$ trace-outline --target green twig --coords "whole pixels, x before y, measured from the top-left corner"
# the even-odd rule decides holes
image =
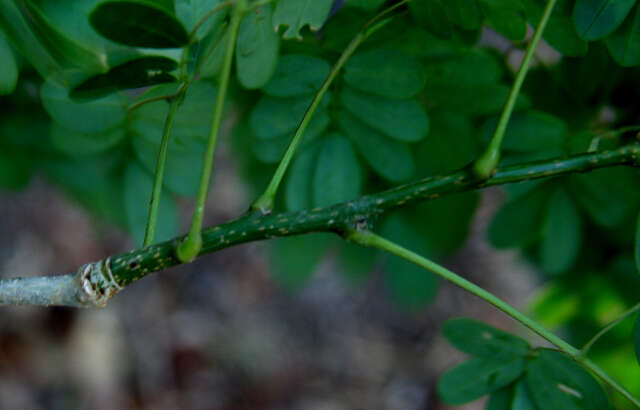
[[[350,240],[364,246],[374,247],[396,255],[427,270],[460,287],[470,293],[477,296],[502,311],[551,343],[567,354],[597,375],[607,384],[632,402],[636,407],[640,408],[640,401],[632,395],[628,391],[594,363],[584,358],[581,351],[546,329],[541,325],[491,293],[438,264],[431,261],[404,248],[369,231],[350,230],[345,235],[345,239]]]
[[[582,347],[581,352],[582,356],[586,356],[591,348],[600,338],[625,319],[629,316],[636,312],[640,309],[640,302],[634,306],[626,311],[607,325],[602,329],[595,335]]]
[[[230,23],[229,36],[219,79],[219,84],[207,146],[204,158],[200,181],[190,228],[187,238],[176,248],[177,257],[183,262],[189,262],[197,256],[202,246],[201,233],[205,206],[216,147],[221,125],[227,89],[228,88],[235,43],[237,37],[241,19],[246,7],[246,0],[238,0],[234,8]]]
[[[390,21],[390,19],[380,20],[385,16],[410,0],[404,0],[384,10],[366,23],[351,41],[332,68],[330,72],[323,82],[306,111],[291,140],[269,184],[263,194],[252,204],[251,209],[255,211],[259,211],[264,214],[271,212],[278,189],[300,142],[302,137],[308,126],[318,106],[339,72],[347,61],[353,54],[361,43],[366,40],[369,36]]]
[[[479,177],[483,179],[487,179],[497,167],[500,157],[501,146],[507,127],[509,121],[514,108],[523,83],[528,71],[530,63],[548,21],[555,6],[556,0],[548,0],[546,7],[536,29],[536,30],[526,50],[524,57],[517,74],[498,122],[497,126],[490,142],[486,150],[476,161],[473,166],[474,173]]]
[[[343,232],[393,209],[461,192],[479,189],[485,187],[578,173],[582,173],[601,168],[626,165],[640,167],[640,145],[634,144],[612,150],[515,165],[501,169],[487,180],[483,181],[465,171],[454,172],[448,175],[428,178],[378,193],[362,197],[356,200],[327,207],[301,211],[264,215],[257,213],[246,214],[234,220],[202,231],[203,244],[199,256],[245,243],[277,237],[290,236],[316,232]],[[184,238],[178,237],[171,240],[111,256],[102,265],[119,289],[147,275],[183,263],[176,255],[175,248]],[[6,303],[0,297],[0,305]],[[17,303],[15,298],[9,303]],[[0,280],[0,289],[4,283]]]

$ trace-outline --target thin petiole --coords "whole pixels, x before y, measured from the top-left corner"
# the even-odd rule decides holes
[[[547,4],[533,36],[527,47],[523,60],[520,66],[495,130],[491,140],[487,148],[481,156],[476,161],[473,165],[473,170],[475,175],[483,179],[487,179],[497,167],[500,158],[501,146],[507,127],[509,121],[513,111],[523,83],[538,44],[556,3],[556,0],[548,0]]]
[[[162,188],[168,150],[170,139],[170,135],[176,113],[180,103],[180,97],[174,96],[171,100],[169,111],[164,124],[162,137],[158,153],[153,185],[151,196],[143,246],[144,247],[151,245],[154,241],[158,217],[158,212]],[[184,89],[181,87],[177,93],[178,94]]]
[[[640,408],[640,401],[629,392],[596,364],[582,355],[582,351],[574,347],[546,329],[541,325],[491,293],[438,264],[429,260],[369,231],[364,230],[349,230],[344,235],[345,239],[352,241],[364,246],[374,247],[396,255],[429,271],[473,294],[491,304],[550,342],[573,359],[589,369],[608,385],[621,394],[637,407]]]
[[[611,322],[602,329],[595,335],[582,347],[581,352],[585,357],[591,348],[597,341],[614,327],[624,320],[629,316],[635,313],[640,310],[640,302],[634,306],[626,311],[620,316]]]
[[[273,208],[275,197],[283,178],[301,140],[318,106],[339,72],[346,62],[354,53],[360,44],[364,41],[372,34],[390,21],[390,19],[380,21],[380,19],[410,0],[404,0],[384,10],[365,24],[348,45],[332,68],[328,75],[323,82],[303,116],[301,121],[296,130],[269,184],[264,192],[251,206],[251,210],[260,212],[264,214],[270,213]]]
[[[202,244],[201,233],[205,206],[216,147],[221,125],[225,99],[229,81],[235,45],[242,16],[246,8],[247,0],[238,0],[234,6],[229,29],[229,36],[219,79],[219,86],[208,140],[208,144],[205,152],[199,187],[189,233],[183,242],[178,245],[176,252],[179,259],[184,262],[189,262],[195,258],[200,251]]]

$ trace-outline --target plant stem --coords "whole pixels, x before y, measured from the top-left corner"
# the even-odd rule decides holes
[[[374,247],[394,254],[431,272],[473,294],[491,304],[555,345],[573,356],[579,354],[579,350],[561,339],[530,318],[525,315],[493,294],[445,268],[390,241],[375,234],[369,231],[363,231],[351,230],[345,235],[345,239],[349,240],[364,246]]]
[[[232,15],[229,30],[229,36],[219,79],[219,84],[207,146],[204,158],[200,181],[190,228],[189,232],[185,240],[175,249],[179,259],[183,262],[189,262],[197,256],[202,246],[201,233],[205,206],[217,142],[220,131],[227,89],[228,88],[234,50],[241,19],[247,4],[247,0],[237,0]]]
[[[640,310],[640,302],[634,306],[626,311],[620,316],[611,322],[602,329],[595,335],[582,347],[581,352],[582,356],[586,356],[593,345],[604,335],[614,327],[625,319],[632,314]]]
[[[404,0],[384,10],[364,25],[360,31],[356,34],[332,68],[330,72],[323,82],[303,116],[271,180],[263,194],[252,204],[251,209],[266,214],[270,212],[273,208],[275,197],[283,178],[301,140],[318,106],[339,72],[347,61],[353,54],[361,43],[390,20],[386,20],[378,21],[383,17],[410,0]]]
[[[151,196],[143,246],[143,248],[153,243],[155,236],[158,214],[159,205],[162,191],[163,179],[165,169],[171,130],[178,107],[180,104],[180,98],[173,98],[171,101],[169,111],[164,123],[163,133],[158,153],[152,192]]]
[[[257,213],[247,213],[234,220],[202,231],[202,247],[199,256],[244,243],[273,238],[319,232],[343,232],[393,209],[420,202],[424,202],[452,194],[491,186],[590,171],[601,168],[624,165],[640,167],[640,145],[633,144],[613,150],[578,155],[568,158],[552,159],[510,166],[500,170],[487,180],[481,181],[466,170],[439,177],[428,178],[371,195],[364,196],[356,200],[327,207],[301,211],[264,215]],[[147,275],[183,263],[176,255],[176,247],[184,238],[178,237],[171,240],[107,257],[110,262],[102,264],[108,267],[108,274],[119,287],[123,287]],[[17,303],[17,298],[3,300],[0,296],[0,304]],[[0,279],[0,295],[5,282]],[[51,300],[48,304],[57,304]]]
[[[502,142],[512,113],[523,83],[526,76],[532,59],[538,44],[555,5],[556,0],[548,0],[547,4],[532,39],[528,45],[522,62],[519,69],[498,122],[496,129],[488,146],[484,153],[477,159],[473,166],[473,170],[478,177],[486,180],[496,168],[499,162]]]
[[[431,261],[369,231],[350,230],[345,235],[345,239],[352,241],[364,246],[374,247],[396,255],[427,270],[460,287],[468,292],[477,296],[494,306],[553,344],[576,361],[582,364],[598,376],[607,384],[632,402],[636,407],[640,407],[640,401],[631,395],[627,390],[591,361],[583,357],[581,351],[546,329],[541,325],[491,293],[438,264]]]

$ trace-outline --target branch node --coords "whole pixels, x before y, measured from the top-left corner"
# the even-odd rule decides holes
[[[76,298],[82,305],[102,308],[106,306],[107,301],[123,288],[116,282],[111,270],[111,260],[109,256],[101,261],[84,264],[79,268],[75,279],[80,283],[76,292]]]

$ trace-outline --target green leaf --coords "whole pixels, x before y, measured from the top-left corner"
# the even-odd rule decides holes
[[[623,21],[637,0],[576,0],[573,15],[573,21],[580,38],[587,40],[597,40],[605,37],[615,31]]]
[[[333,238],[330,234],[312,234],[308,235],[303,235],[290,238],[275,238],[272,245],[271,256],[272,273],[279,285],[283,286],[286,290],[299,290],[303,285],[307,283],[311,276],[315,271],[322,257],[326,252],[328,246]]]
[[[277,32],[281,25],[286,26],[287,30],[283,33],[283,38],[287,39],[296,38],[301,39],[300,30],[308,24],[311,30],[316,31],[320,29],[328,16],[332,6],[333,0],[280,0],[277,5],[273,17],[273,24]]]
[[[486,85],[498,83],[502,74],[502,69],[494,57],[486,52],[478,51],[469,51],[446,59],[430,62],[425,65],[426,80],[429,85],[435,84],[468,86],[477,85]]]
[[[529,110],[523,112],[515,113],[510,120],[505,133],[503,143],[501,149],[516,152],[538,152],[546,150],[553,150],[562,147],[565,143],[568,136],[568,128],[565,122],[555,116],[539,111]],[[485,123],[483,127],[483,137],[488,142],[494,132],[497,125],[498,118],[492,118]]]
[[[633,333],[633,337],[634,349],[637,362],[640,366],[640,316],[639,314],[636,318]]]
[[[640,215],[639,213],[637,220],[636,226],[635,245],[635,262],[638,273],[640,273]]]
[[[479,145],[471,122],[468,117],[457,113],[445,111],[431,111],[431,125],[429,133],[415,149],[418,174],[422,177],[446,174],[462,168],[472,162],[478,155]]]
[[[127,168],[125,176],[125,181],[124,200],[128,226],[129,229],[138,246],[142,245],[144,238],[146,227],[153,182],[151,175],[135,162],[132,162]],[[170,195],[163,191],[160,199],[158,223],[156,230],[156,236],[155,243],[170,239],[176,235],[178,230],[178,217],[176,205]]]
[[[525,380],[523,379],[516,384],[512,405],[509,410],[537,410],[538,408],[535,403]]]
[[[519,41],[524,39],[526,35],[527,23],[524,17],[524,10],[519,0],[480,0],[480,4],[490,26],[508,39],[515,41]]]
[[[179,195],[190,196],[196,193],[202,165],[202,160],[210,127],[210,119],[215,103],[217,87],[201,81],[191,84],[182,104],[176,114],[171,134],[164,181],[165,186]],[[164,101],[157,101],[143,106],[134,111],[131,120],[130,130],[134,134],[133,143],[135,153],[148,171],[154,172],[165,119],[169,109],[169,104]],[[154,87],[138,98],[144,99],[159,95],[169,94],[175,92],[175,85],[160,85]]]
[[[500,248],[520,247],[529,245],[534,241],[539,238],[543,227],[542,221],[547,210],[548,198],[548,191],[546,185],[539,186],[527,193],[507,202],[496,214],[491,222],[489,229],[489,239],[493,246]]]
[[[465,241],[469,232],[469,227],[477,206],[479,197],[477,192],[464,192],[417,204],[414,215],[415,215],[416,226],[420,231],[423,237],[431,246],[438,256],[446,256],[458,249]]]
[[[549,210],[546,219],[546,228],[540,248],[540,257],[542,266],[546,273],[557,274],[567,271],[573,264],[579,251],[581,239],[581,231],[580,218],[577,209],[567,194],[563,189],[558,189],[550,200]]]
[[[94,155],[107,150],[115,146],[125,137],[126,133],[124,127],[116,127],[107,131],[98,133],[83,133],[68,129],[54,122],[51,126],[51,140],[52,146],[60,152],[73,157],[80,157]]]
[[[510,90],[508,86],[500,84],[484,84],[472,85],[427,83],[424,94],[427,104],[435,108],[472,116],[483,116],[498,113],[501,111],[507,99]],[[520,109],[528,105],[528,100],[521,94],[518,98],[516,105],[516,109]]]
[[[223,0],[175,0],[175,12],[176,16],[184,25],[186,29],[190,32],[195,26],[208,12],[221,4]],[[213,28],[222,24],[228,11],[227,6],[209,17],[205,23],[199,28],[197,38],[204,38]]]
[[[357,198],[362,188],[362,172],[354,149],[350,141],[340,134],[330,134],[321,140],[321,145],[313,178],[313,206],[323,207]]]
[[[274,74],[271,79],[262,89],[266,94],[277,97],[295,97],[314,94],[319,88],[330,72],[330,65],[324,60],[317,57],[302,55],[289,54],[281,56]]]
[[[432,302],[436,295],[439,287],[439,280],[434,274],[397,256],[391,255],[385,255],[383,266],[384,284],[391,297],[401,309],[410,312],[422,311]],[[428,244],[407,220],[397,213],[390,217],[383,223],[382,230],[383,236],[419,254],[428,256],[434,254]]]
[[[295,211],[312,208],[312,186],[309,182],[313,180],[316,168],[317,158],[320,146],[319,144],[312,144],[304,149],[299,151],[292,164],[288,176],[285,192],[285,200],[286,206],[289,211]]]
[[[73,88],[69,94],[71,98],[86,99],[98,98],[120,90],[152,86],[157,84],[177,81],[175,77],[168,73],[177,69],[177,63],[173,60],[169,58],[160,56],[142,56],[110,68],[108,72],[91,77]]]
[[[394,100],[370,94],[361,93],[345,86],[340,95],[340,99],[343,106],[361,121],[376,130],[381,132],[387,136],[401,141],[412,142],[421,140],[427,133],[429,126],[428,117],[418,102],[412,99],[402,100]]]
[[[432,0],[430,1],[413,1],[409,3],[409,9],[416,20],[436,35],[448,39],[452,37],[455,29],[452,23],[447,16],[444,9],[443,0]]]
[[[258,138],[265,139],[271,139],[292,133],[296,130],[306,111],[310,104],[311,97],[286,98],[280,98],[263,96],[251,113],[249,119],[252,131]],[[326,122],[326,107],[328,106],[331,96],[325,95],[309,125],[308,129],[313,129],[322,128],[318,125]]]
[[[506,359],[521,356],[526,356],[529,352],[530,346],[526,341],[518,337],[475,320],[466,318],[449,319],[445,324],[443,330],[443,335],[455,348],[471,355],[489,358],[499,358]]]
[[[511,405],[513,400],[514,392],[513,385],[508,386],[496,391],[491,394],[487,403],[485,410],[513,410]]]
[[[236,66],[238,78],[241,85],[248,89],[255,89],[264,86],[269,80],[275,71],[278,62],[279,44],[279,38],[271,25],[272,15],[271,5],[264,5],[246,14],[242,19],[239,30],[236,48]]]
[[[636,66],[640,64],[640,6],[636,6],[632,16],[629,16],[624,22],[621,27],[608,37],[606,43],[610,53],[614,60],[620,65],[626,67]]]
[[[455,367],[443,375],[438,382],[438,393],[447,404],[456,405],[467,403],[488,394],[498,390],[510,384],[521,376],[525,369],[526,363],[523,358],[502,359],[498,358],[474,358]]]
[[[399,99],[411,98],[424,88],[425,78],[421,65],[410,57],[394,51],[382,49],[375,49],[356,54],[347,61],[344,68],[344,78],[345,82],[356,89],[385,97]]]
[[[349,6],[362,9],[366,11],[372,11],[378,8],[383,4],[384,4],[386,0],[346,0],[346,5]]]
[[[95,52],[87,48],[68,37],[55,27],[54,24],[32,0],[21,0],[18,4],[26,21],[37,38],[44,45],[51,56],[60,64],[65,67],[76,67],[85,69],[88,71],[100,71],[104,66],[99,57]]]
[[[157,48],[177,48],[187,45],[189,40],[187,31],[180,21],[175,18],[173,11],[156,2],[149,0],[115,0],[101,3],[92,11],[89,17],[91,24],[98,33],[110,40],[120,44],[134,47]]]
[[[482,25],[483,18],[483,14],[478,0],[446,0],[441,3],[443,4],[445,13],[449,19],[455,24],[466,30],[470,30],[478,28]]]
[[[43,78],[47,78],[63,68],[49,53],[41,43],[30,28],[20,11],[13,1],[4,1],[0,3],[0,26],[5,35],[14,46],[18,52],[24,56]]]
[[[0,67],[0,95],[4,95],[11,94],[16,87],[19,73],[18,65],[9,43],[3,32],[0,29],[0,61],[2,61],[2,65]]]
[[[396,182],[409,179],[414,174],[415,166],[411,153],[407,145],[395,141],[384,136],[362,123],[346,112],[339,113],[339,123],[344,132],[355,144],[367,162],[377,174],[390,181]]]
[[[566,56],[581,56],[587,53],[588,47],[588,43],[579,37],[571,16],[573,9],[574,0],[558,0],[543,34],[543,38],[554,48],[562,54]],[[528,20],[532,26],[536,27],[542,15],[546,1],[542,0],[522,0]]]
[[[54,78],[50,78],[43,85],[40,92],[43,106],[52,118],[61,125],[69,129],[84,133],[96,133],[106,131],[123,123],[126,116],[125,100],[121,95],[113,94],[88,102],[74,102],[69,98],[67,89],[56,83]]]
[[[267,139],[263,139],[259,137],[252,138],[251,150],[260,161],[267,163],[278,163],[281,159],[293,138],[293,133]],[[302,149],[308,144],[314,140],[320,135],[325,132],[329,125],[330,121],[329,115],[324,111],[319,114],[315,115],[301,139],[299,145],[298,150]]]
[[[612,228],[623,222],[640,204],[640,191],[629,187],[637,187],[638,175],[637,170],[627,169],[621,168],[610,168],[597,170],[584,175],[572,175],[570,189],[577,202],[597,224],[607,227]]]
[[[606,410],[610,408],[606,394],[596,380],[578,364],[563,354],[555,351],[545,350],[540,350],[538,356],[529,363],[526,379],[529,390],[537,406],[542,409],[585,410]]]

